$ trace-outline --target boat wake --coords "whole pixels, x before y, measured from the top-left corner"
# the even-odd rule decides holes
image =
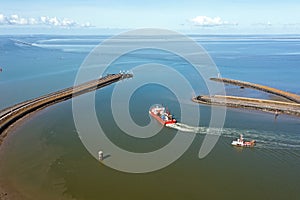
[[[257,142],[256,145],[257,148],[278,149],[300,149],[300,136],[298,135],[292,135],[287,133],[283,133],[279,134],[274,132],[268,131],[250,130],[252,131],[242,129],[234,128],[223,128],[217,133],[221,133],[221,137],[226,138],[235,139],[239,137],[241,133],[242,135],[243,133],[244,137],[250,140],[254,140]],[[202,135],[208,134],[209,127],[196,127],[181,123],[176,123],[174,124],[166,124],[167,127],[175,129],[184,132],[198,134],[204,134]],[[210,132],[210,134],[215,134],[212,132]]]
[[[174,124],[166,124],[167,127],[179,130],[180,131],[194,133],[206,134],[207,133],[207,129],[209,128],[205,127],[198,127],[190,126],[186,124],[178,123],[178,122]]]
[[[11,41],[13,41],[15,45],[20,46],[33,46],[32,43],[31,43],[24,41],[15,39],[11,39]]]

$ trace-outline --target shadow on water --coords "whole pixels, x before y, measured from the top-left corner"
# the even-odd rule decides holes
[[[104,160],[108,158],[112,156],[109,154],[108,154],[103,156],[103,160]]]

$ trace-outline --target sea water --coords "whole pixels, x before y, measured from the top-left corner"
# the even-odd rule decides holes
[[[100,163],[88,153],[81,141],[73,120],[71,100],[60,103],[33,114],[14,125],[0,148],[0,180],[10,191],[14,191],[29,199],[72,199],[217,199],[236,199],[241,197],[245,199],[298,199],[300,195],[298,188],[300,160],[300,119],[289,116],[280,116],[275,120],[273,114],[235,109],[228,109],[225,124],[218,142],[211,152],[203,159],[199,159],[198,154],[209,124],[210,116],[210,107],[196,104],[190,101],[192,97],[206,91],[202,80],[194,79],[187,63],[176,56],[164,51],[145,49],[120,57],[106,73],[114,73],[122,69],[127,70],[135,66],[150,63],[157,63],[167,65],[179,70],[189,78],[197,94],[186,94],[186,99],[177,99],[175,94],[167,88],[156,84],[145,85],[136,90],[131,97],[128,107],[132,119],[137,125],[146,126],[151,119],[148,113],[149,106],[158,103],[167,105],[176,118],[184,124],[183,128],[187,129],[186,134],[195,134],[195,139],[183,156],[167,167],[154,172],[143,174],[130,174],[114,170]],[[65,88],[73,85],[79,68],[90,51],[109,36],[49,36],[45,35],[29,36],[7,36],[0,36],[0,66],[2,70],[0,74],[0,108],[2,109],[22,101]],[[222,76],[266,85],[295,93],[300,95],[300,35],[194,35],[190,37],[206,49],[216,64]],[[111,109],[112,92],[117,84],[113,84],[97,91],[95,101],[97,117],[108,138],[121,148],[134,152],[148,152],[162,148],[172,140],[176,133],[175,129],[165,128],[153,137],[145,139],[131,137],[123,133],[114,120]],[[180,103],[200,108],[201,118],[199,124],[189,124],[189,119],[181,119]],[[226,87],[228,94],[271,99],[275,97],[257,91],[230,86]],[[257,146],[247,149],[234,148],[229,143],[241,134],[247,139],[257,140]],[[17,41],[27,42],[33,45],[23,44]],[[121,98],[116,103],[123,103]],[[166,79],[172,79],[166,74]]]

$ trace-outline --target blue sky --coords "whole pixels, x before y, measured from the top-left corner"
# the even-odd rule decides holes
[[[200,0],[188,0],[184,1],[164,0],[128,0],[124,1],[118,0],[53,0],[49,1],[27,0],[0,0],[0,33],[18,32],[23,31],[24,33],[31,32],[43,33],[52,32],[78,32],[87,33],[102,29],[113,30],[143,28],[164,28],[191,33],[212,33],[216,34],[237,33],[300,33],[300,0],[273,1],[269,0],[208,0],[204,1]]]

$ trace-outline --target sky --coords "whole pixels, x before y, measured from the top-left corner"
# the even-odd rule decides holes
[[[211,34],[232,34],[255,33],[282,34],[296,34],[300,33],[300,0],[287,0],[283,1],[269,0],[189,0],[182,1],[166,0],[72,0],[53,0],[49,1],[37,0],[0,0],[0,34],[45,33],[84,33],[113,32],[141,28],[164,28],[187,33]]]

